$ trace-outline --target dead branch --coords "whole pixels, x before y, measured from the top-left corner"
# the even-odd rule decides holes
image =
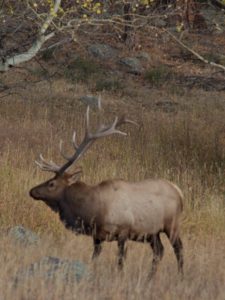
[[[162,30],[165,32],[171,37],[181,46],[187,50],[200,60],[206,64],[207,64],[214,67],[222,69],[224,72],[225,70],[225,66],[208,60],[204,58],[204,57],[194,50],[185,44],[173,34],[169,31],[165,29]]]
[[[0,64],[0,72],[3,72],[8,71],[9,68],[30,60],[38,53],[44,43],[55,35],[55,32],[52,32],[46,35],[46,32],[52,22],[58,11],[61,4],[61,0],[55,0],[55,3],[53,8],[49,13],[45,21],[41,27],[39,32],[37,38],[33,44],[26,52],[9,57],[5,58],[2,58]]]

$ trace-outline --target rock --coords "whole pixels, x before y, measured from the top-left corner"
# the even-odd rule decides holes
[[[79,99],[81,102],[87,106],[89,106],[94,109],[101,108],[100,98],[92,95],[84,95],[86,96],[81,96]]]
[[[79,282],[84,276],[88,277],[87,267],[83,262],[74,260],[75,261],[71,261],[67,259],[61,259],[57,257],[46,256],[24,269],[18,271],[14,279],[14,283],[17,287],[17,285],[31,279],[39,278],[43,279],[43,281],[47,283],[50,281],[59,280],[65,283],[75,283]]]
[[[19,225],[10,229],[8,234],[11,238],[17,242],[26,246],[29,245],[37,244],[40,240],[39,236],[32,231],[20,225]]]
[[[213,7],[207,7],[200,10],[201,14],[205,21],[208,28],[216,32],[221,33],[225,32],[224,12],[221,10],[216,9]]]
[[[127,72],[128,72],[135,75],[140,75],[142,73],[143,69],[141,64],[138,58],[132,57],[126,57],[122,58],[119,62],[121,64],[125,66],[127,70]]]
[[[119,51],[106,44],[94,44],[88,47],[88,52],[97,58],[105,60],[115,58],[117,56],[118,52]]]
[[[137,59],[142,61],[145,62],[150,62],[151,59],[149,54],[146,52],[140,52],[136,57]]]
[[[157,27],[162,28],[166,27],[167,26],[167,22],[161,18],[155,18],[154,20],[153,18],[152,24]]]

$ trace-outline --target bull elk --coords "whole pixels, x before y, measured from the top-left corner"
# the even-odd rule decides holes
[[[183,251],[182,242],[179,236],[179,219],[182,209],[182,205],[183,195],[179,188],[174,184],[166,180],[158,179],[148,179],[138,182],[130,182],[123,180],[106,180],[96,185],[92,186],[80,181],[79,178],[82,172],[81,168],[77,167],[72,175],[65,171],[80,158],[94,142],[100,138],[114,134],[127,135],[118,129],[122,125],[126,123],[136,123],[124,117],[115,120],[112,124],[107,126],[101,125],[94,133],[90,132],[89,117],[89,108],[87,108],[86,117],[86,129],[84,137],[79,147],[76,141],[76,132],[74,132],[73,137],[74,154],[70,157],[64,155],[62,149],[62,141],[60,144],[60,152],[66,161],[61,167],[51,161],[47,162],[40,154],[40,161],[35,162],[42,170],[54,172],[55,176],[47,181],[35,187],[30,190],[30,196],[36,200],[42,200],[54,211],[58,213],[61,220],[67,228],[79,233],[92,236],[94,244],[93,258],[97,257],[101,251],[101,244],[105,241],[117,241],[118,245],[118,264],[122,269],[125,252],[125,244],[127,240],[137,241],[149,243],[153,251],[153,255],[152,266],[150,272],[150,277],[154,275],[156,271],[158,263],[162,258],[164,252],[164,248],[160,238],[160,232],[165,233],[171,242],[178,264],[178,269],[182,274],[183,268]]]

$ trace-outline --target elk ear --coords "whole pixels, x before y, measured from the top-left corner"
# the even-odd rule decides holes
[[[80,167],[76,169],[74,173],[69,176],[67,180],[68,180],[68,184],[69,186],[77,182],[80,178],[83,172],[82,168]]]

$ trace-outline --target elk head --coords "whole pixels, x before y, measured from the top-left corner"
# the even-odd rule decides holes
[[[119,120],[117,116],[114,121],[111,125],[100,125],[96,131],[97,132],[90,132],[89,115],[89,106],[86,112],[85,133],[84,137],[80,145],[78,147],[76,140],[76,131],[74,132],[72,140],[74,149],[74,154],[70,157],[65,155],[62,150],[62,140],[60,143],[60,152],[63,157],[67,162],[61,166],[57,165],[53,161],[47,162],[40,154],[40,161],[34,161],[43,171],[49,171],[55,173],[55,176],[47,181],[35,187],[30,190],[30,196],[36,200],[42,200],[53,209],[57,211],[57,202],[64,197],[65,189],[74,184],[78,181],[82,172],[82,167],[77,167],[72,175],[65,171],[73,164],[77,162],[88,149],[97,139],[108,136],[114,134],[126,135],[126,133],[119,130],[118,131],[118,127],[125,123],[137,124],[123,116]]]

